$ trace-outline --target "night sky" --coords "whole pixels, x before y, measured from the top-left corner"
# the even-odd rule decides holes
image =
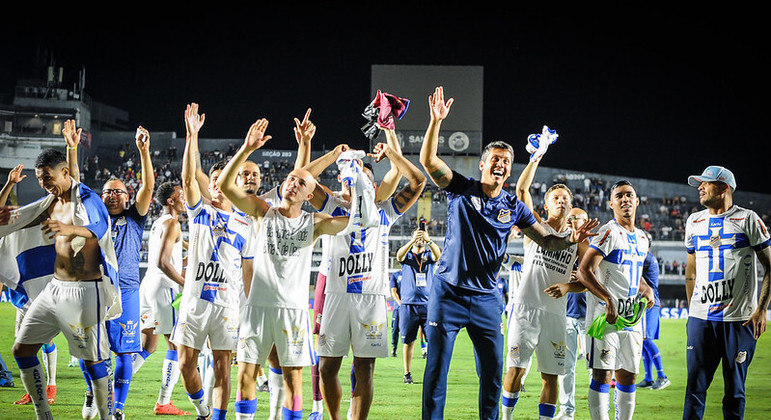
[[[82,65],[87,70],[86,92],[98,101],[128,110],[132,125],[141,124],[151,130],[184,132],[182,117],[185,104],[196,100],[207,117],[202,137],[242,138],[252,121],[263,116],[271,120],[272,148],[294,148],[292,119],[311,107],[318,130],[314,149],[343,142],[363,148],[367,143],[361,132],[363,106],[370,102],[370,66],[376,64],[455,65],[484,65],[484,141],[507,140],[519,154],[514,161],[526,162],[525,138],[546,123],[558,130],[561,139],[549,152],[542,165],[618,175],[681,182],[710,164],[722,164],[735,172],[739,189],[768,193],[769,108],[769,39],[764,15],[752,9],[682,11],[610,7],[594,11],[563,10],[439,9],[445,6],[422,4],[408,8],[397,3],[369,3],[354,8],[331,2],[314,2],[312,6],[229,10],[227,14],[193,6],[159,16],[152,11],[120,17],[80,18],[74,9],[61,16],[7,19],[0,28],[3,52],[0,56],[0,94],[10,94],[18,78],[43,77],[35,72],[36,52],[46,47],[71,78]],[[428,113],[425,98],[412,98],[411,112]]]

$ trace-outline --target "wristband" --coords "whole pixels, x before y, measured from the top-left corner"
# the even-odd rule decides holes
[[[74,151],[76,151],[77,150],[77,146],[72,146],[74,147],[67,146],[67,150]]]

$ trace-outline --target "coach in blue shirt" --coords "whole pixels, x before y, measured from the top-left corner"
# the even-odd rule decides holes
[[[431,118],[421,150],[420,161],[435,184],[447,192],[448,198],[447,230],[443,253],[436,272],[429,299],[427,336],[429,349],[424,377],[422,419],[443,419],[446,396],[447,376],[455,339],[461,328],[466,328],[474,346],[480,386],[478,403],[480,419],[498,419],[503,363],[503,332],[501,295],[496,292],[496,277],[506,252],[508,237],[513,226],[517,227],[540,246],[548,250],[564,249],[593,235],[589,231],[598,225],[597,220],[593,220],[567,236],[551,235],[537,222],[529,209],[515,197],[502,189],[510,175],[514,154],[511,146],[503,142],[494,142],[487,145],[482,153],[479,164],[482,178],[478,181],[464,176],[453,170],[437,156],[438,139],[442,121],[447,117],[453,100],[444,101],[443,88],[439,87],[429,98]]]
[[[402,265],[402,280],[400,292],[398,297],[400,305],[399,314],[399,328],[404,346],[403,350],[404,372],[403,383],[412,385],[411,367],[415,341],[420,327],[425,334],[427,323],[427,303],[434,273],[435,262],[441,257],[441,250],[430,238],[425,228],[419,228],[413,232],[411,240],[400,248],[396,254],[396,258]]]

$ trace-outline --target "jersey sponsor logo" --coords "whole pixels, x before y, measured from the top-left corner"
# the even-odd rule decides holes
[[[598,247],[599,246],[603,245],[609,236],[611,232],[610,230],[607,230],[605,234],[600,240],[598,243]]]
[[[352,274],[359,274],[372,271],[372,264],[374,256],[374,252],[368,252],[366,253],[361,253],[349,255],[346,257],[341,257],[339,261],[339,271],[338,276],[343,277]]]
[[[702,286],[701,291],[701,304],[713,304],[733,299],[733,290],[735,279],[731,279],[729,280],[720,280],[712,282]]]
[[[509,209],[501,209],[498,214],[496,218],[499,222],[504,223],[509,223],[511,220],[511,210]]]
[[[210,261],[206,263],[200,261],[197,267],[195,281],[203,280],[207,283],[226,283],[227,279],[222,268],[218,262]]]
[[[707,219],[705,218],[701,218],[703,219],[694,220],[693,223],[695,224],[703,222],[703,221]]]
[[[740,221],[745,220],[745,217],[741,217],[743,218],[729,218],[730,221]]]
[[[747,351],[739,351],[737,354],[736,359],[735,359],[737,364],[741,364],[746,361],[747,357]]]
[[[758,224],[761,230],[764,237],[768,237],[768,233],[766,227],[760,218],[759,220],[758,218]]]

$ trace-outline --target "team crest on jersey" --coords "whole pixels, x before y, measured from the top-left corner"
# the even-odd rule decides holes
[[[746,361],[747,355],[747,351],[741,351],[737,353],[736,359],[736,363],[739,364],[740,364]]]
[[[227,237],[226,226],[226,221],[225,221],[221,219],[217,219],[216,225],[212,226],[212,232],[215,239],[220,238],[225,238]]]
[[[128,320],[125,324],[118,322],[121,327],[124,336],[133,336],[135,335],[138,324],[132,320]]]
[[[509,223],[511,220],[511,210],[509,209],[501,209],[498,214],[496,218],[499,222],[504,223]]]
[[[382,329],[383,330],[385,323],[380,323],[374,322],[370,324],[365,323],[361,323],[365,330],[365,338],[369,340],[380,339],[383,335]]]
[[[283,329],[283,331],[287,337],[287,345],[294,347],[300,347],[303,345],[306,331],[303,328],[302,330],[296,327],[293,327],[289,330]]]
[[[518,346],[511,346],[509,350],[509,358],[516,359],[518,359],[520,356],[520,347]]]
[[[562,359],[566,358],[566,347],[564,342],[556,343],[552,341],[551,343],[555,350],[554,349],[554,354],[555,358]]]
[[[611,354],[611,350],[607,349],[601,349],[601,353],[600,358],[602,362],[607,363],[609,362]]]

